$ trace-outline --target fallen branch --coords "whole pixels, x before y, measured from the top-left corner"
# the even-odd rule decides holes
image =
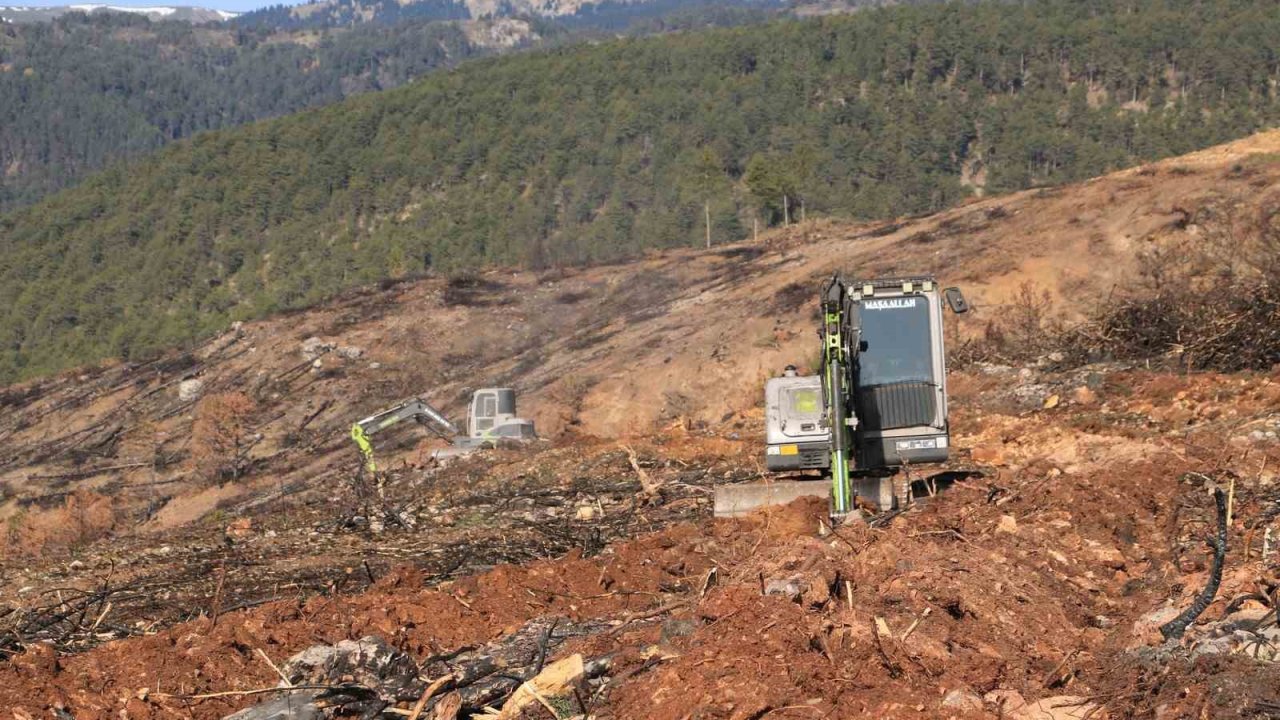
[[[197,694],[150,693],[149,697],[164,699],[192,701],[230,697],[236,697],[251,696],[272,693],[285,693],[299,691],[332,691],[341,690],[349,686],[329,685],[296,685],[291,687],[275,687],[244,690],[236,690]]]
[[[26,476],[28,480],[52,480],[81,479],[111,472],[152,466],[154,461],[145,461],[121,464],[66,473],[45,475],[31,474]]]
[[[1219,488],[1214,488],[1214,497],[1217,514],[1217,535],[1208,541],[1214,552],[1212,566],[1208,582],[1192,604],[1175,618],[1160,627],[1160,631],[1165,640],[1180,638],[1185,631],[1212,602],[1220,586],[1227,549],[1228,528],[1226,494]]]
[[[410,720],[418,720],[422,713],[428,701],[434,696],[448,683],[455,679],[452,674],[447,674],[433,681],[424,691],[413,708],[409,716]]]
[[[287,675],[280,670],[280,669],[261,648],[256,648],[256,652],[266,663],[281,679],[285,687],[292,687],[292,683]]]
[[[659,498],[659,491],[662,484],[653,480],[649,475],[639,464],[637,454],[634,449],[629,446],[619,446],[626,452],[628,456],[629,463],[635,472],[642,487],[642,493],[647,500],[654,500]]]

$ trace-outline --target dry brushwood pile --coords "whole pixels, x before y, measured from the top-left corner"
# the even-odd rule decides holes
[[[109,363],[0,390],[0,708],[18,720],[134,718],[654,718],[658,720],[796,718],[1280,718],[1279,534],[1280,336],[1276,335],[1280,131],[1071,186],[985,199],[929,217],[865,226],[817,220],[763,235],[760,243],[660,253],[621,266],[424,279],[355,291],[321,307],[235,327],[203,344],[142,363]],[[911,469],[916,502],[907,510],[829,529],[821,503],[804,501],[735,521],[709,517],[714,485],[762,478],[762,381],[787,364],[813,362],[814,296],[823,277],[925,271],[963,287],[974,311],[949,320],[954,461],[947,467]],[[399,400],[420,395],[460,420],[471,388],[512,385],[545,440],[526,447],[488,450],[441,465],[430,458],[440,441],[413,427],[378,436],[379,475],[364,474],[347,434],[351,422]]]

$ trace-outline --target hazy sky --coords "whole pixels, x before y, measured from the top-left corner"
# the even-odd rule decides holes
[[[272,5],[283,4],[296,5],[302,0],[179,0],[169,3],[159,0],[0,0],[0,6],[31,6],[42,7],[78,4],[102,4],[145,7],[150,6],[194,6],[231,11],[242,12]]]

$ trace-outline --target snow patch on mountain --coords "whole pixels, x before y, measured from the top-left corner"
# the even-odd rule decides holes
[[[74,10],[80,10],[88,12],[92,12],[96,10],[106,10],[120,12],[124,12],[146,14],[152,14],[166,16],[174,14],[178,9],[171,7],[143,7],[115,6],[96,4],[78,4],[68,6]]]
[[[88,13],[107,12],[131,13],[145,16],[154,20],[165,19],[195,22],[226,21],[238,17],[241,13],[191,6],[150,6],[116,5],[101,3],[79,3],[59,6],[0,6],[0,22],[11,23],[38,22],[46,22],[69,12],[79,11]]]

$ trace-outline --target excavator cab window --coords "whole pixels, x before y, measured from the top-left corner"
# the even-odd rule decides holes
[[[932,360],[932,333],[928,300],[921,295],[865,301],[861,315],[863,350],[858,356],[859,386],[866,387],[916,382],[934,382]]]
[[[489,430],[494,426],[497,413],[498,400],[496,394],[487,392],[476,394],[473,405],[473,412],[475,431],[484,432]]]
[[[818,431],[822,418],[823,407],[821,400],[821,389],[817,387],[796,387],[784,391],[786,407],[786,414],[783,420],[784,429],[793,434],[797,431],[801,433],[812,433]]]
[[[801,418],[818,417],[822,409],[819,388],[797,388],[787,391],[792,417]]]

